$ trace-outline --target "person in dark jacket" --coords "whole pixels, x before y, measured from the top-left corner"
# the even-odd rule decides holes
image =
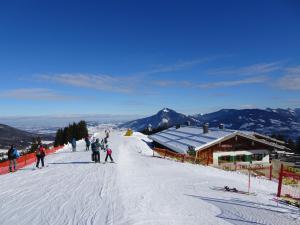
[[[9,172],[13,172],[12,167],[14,167],[14,171],[18,170],[17,169],[17,164],[16,160],[18,156],[18,154],[17,149],[13,146],[15,145],[11,145],[8,151],[9,167]]]
[[[43,168],[44,166],[44,159],[46,154],[45,153],[45,147],[44,149],[43,145],[42,145],[38,146],[38,147],[36,151],[36,156],[37,160],[36,167],[39,168],[39,164],[41,160],[42,166]]]
[[[92,143],[91,149],[92,147],[92,160],[96,163],[100,163],[100,146],[99,139],[96,139],[96,141]]]
[[[71,142],[72,147],[72,151],[75,152],[76,150],[76,140],[74,137]]]
[[[85,138],[86,146],[86,151],[89,151],[90,145],[91,143],[88,137]]]

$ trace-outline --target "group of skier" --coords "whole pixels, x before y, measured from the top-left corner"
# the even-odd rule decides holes
[[[100,150],[102,150],[106,153],[105,162],[107,162],[108,158],[109,158],[111,162],[115,162],[114,161],[112,157],[112,151],[108,146],[109,130],[105,130],[105,138],[101,140],[101,143],[98,138],[91,141],[88,136],[85,139],[86,147],[86,151],[92,150],[92,160],[96,163],[100,163]],[[9,172],[15,172],[17,169],[17,160],[20,156],[20,152],[16,149],[14,145],[11,145],[7,153],[9,162]],[[42,167],[46,166],[45,165],[44,159],[46,155],[45,147],[44,147],[42,143],[38,143],[37,147],[35,151],[36,161],[36,168],[39,168],[40,162]],[[72,151],[75,152],[76,150],[76,139],[72,138],[70,142],[72,147]]]
[[[100,152],[102,149],[105,153],[106,152],[105,162],[107,162],[108,158],[109,158],[111,162],[115,162],[114,161],[112,157],[112,151],[108,146],[109,131],[105,131],[106,136],[105,137],[105,138],[100,141],[98,137],[97,139],[92,141],[92,144],[88,137],[85,138],[86,146],[86,151],[89,151],[91,145],[92,155],[92,161],[94,161],[96,163],[100,163]]]
[[[18,150],[16,149],[14,145],[11,145],[8,151],[7,156],[8,154],[9,166],[9,172],[13,172],[17,171],[17,160],[20,156],[20,154]],[[36,167],[39,168],[39,165],[41,161],[42,167],[44,167],[44,159],[46,155],[45,149],[43,145],[40,142],[37,147],[35,152],[36,160]]]

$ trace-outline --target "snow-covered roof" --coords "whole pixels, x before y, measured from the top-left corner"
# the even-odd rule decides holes
[[[227,140],[235,136],[241,136],[252,140],[258,142],[280,149],[284,149],[285,147],[281,145],[276,144],[263,139],[259,139],[255,137],[255,132],[235,130],[214,128],[210,128],[208,133],[203,133],[203,129],[201,127],[189,126],[184,126],[177,129],[174,127],[168,129],[154,134],[149,136],[149,138],[156,142],[173,150],[180,153],[186,153],[189,146],[193,146],[195,149],[197,151],[205,149],[222,141]]]

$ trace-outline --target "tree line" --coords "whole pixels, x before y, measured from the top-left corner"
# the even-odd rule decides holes
[[[69,126],[59,129],[58,129],[56,133],[54,145],[55,147],[67,144],[74,138],[77,140],[75,141],[82,139],[89,136],[86,122],[82,120],[78,123],[69,124]]]
[[[284,135],[280,134],[272,134],[271,137],[285,142],[285,146],[293,151],[294,153],[299,154],[300,154],[300,136],[295,142],[294,140],[290,138],[286,138]]]

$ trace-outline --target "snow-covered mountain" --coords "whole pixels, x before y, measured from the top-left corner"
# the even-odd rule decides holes
[[[32,141],[33,138],[38,136],[42,137],[43,140],[52,140],[55,138],[50,135],[46,135],[36,134],[25,131],[8,126],[9,125],[0,124],[0,148],[5,149],[6,149],[12,144],[21,149],[28,147]]]
[[[234,129],[255,131],[259,133],[270,135],[274,133],[283,135],[295,139],[300,136],[300,109],[291,110],[293,109],[272,109],[268,108],[266,109],[243,109],[239,110],[233,109],[223,109],[219,111],[207,114],[195,116],[197,119],[203,123],[208,122],[212,126],[217,126],[222,122],[226,128]]]
[[[269,109],[271,108],[263,109],[223,109],[212,113],[204,114],[200,114],[192,116],[187,116],[170,109],[165,108],[157,113],[156,115],[142,119],[131,121],[121,125],[121,127],[131,128],[135,130],[141,130],[146,128],[150,123],[154,129],[160,126],[165,122],[170,126],[178,124],[185,124],[188,120],[193,125],[201,125],[208,122],[210,127],[217,127],[220,123],[224,124],[226,128],[233,129],[255,131],[259,133],[270,135],[274,133],[283,135],[295,139],[300,136],[300,109]]]
[[[132,121],[130,121],[119,126],[121,128],[130,128],[134,130],[140,131],[148,127],[149,124],[151,124],[152,128],[157,128],[163,126],[168,126],[166,127],[173,126],[179,124],[185,124],[189,123],[192,125],[200,124],[200,122],[196,119],[190,116],[187,116],[183,114],[177,112],[173,110],[168,108],[165,108],[161,110],[156,114],[152,116]]]

